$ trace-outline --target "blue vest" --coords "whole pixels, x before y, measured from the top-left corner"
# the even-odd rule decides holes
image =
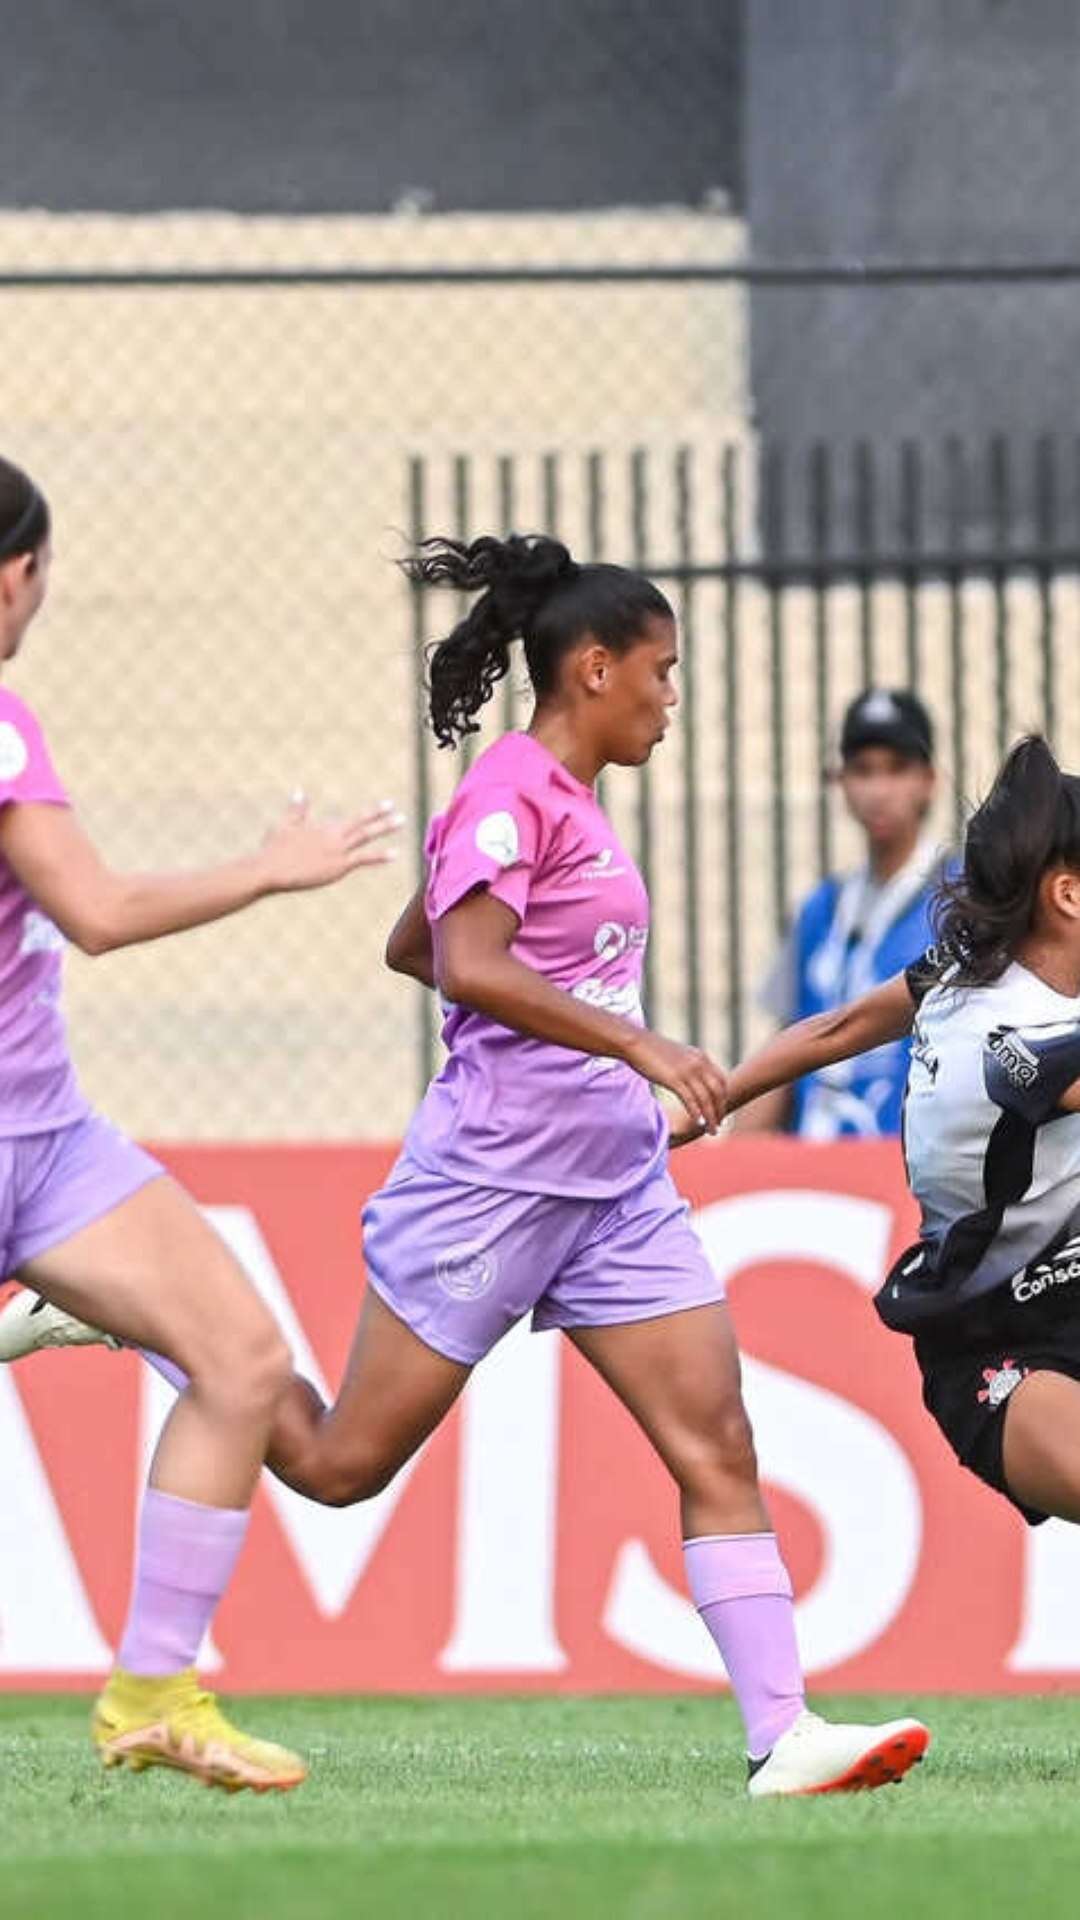
[[[925,885],[884,929],[872,950],[854,939],[846,952],[836,946],[836,918],[844,881],[833,876],[809,896],[798,913],[793,932],[796,983],[795,1020],[828,1011],[861,992],[890,979],[922,955],[933,942],[928,906],[940,871],[936,868]],[[911,1043],[905,1038],[801,1080],[795,1084],[792,1130],[805,1137],[822,1139],[899,1134]]]

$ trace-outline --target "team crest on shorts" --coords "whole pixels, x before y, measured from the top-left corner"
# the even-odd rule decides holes
[[[1005,1358],[999,1368],[983,1368],[982,1375],[985,1385],[977,1394],[978,1401],[994,1410],[1005,1402],[1026,1375],[1027,1368],[1018,1368],[1014,1360]]]
[[[459,1243],[448,1248],[436,1257],[435,1273],[438,1284],[451,1298],[463,1301],[475,1300],[489,1291],[496,1279],[498,1270],[496,1255],[474,1243]]]

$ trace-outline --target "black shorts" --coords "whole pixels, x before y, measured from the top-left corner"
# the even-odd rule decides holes
[[[1019,1305],[1007,1294],[970,1312],[960,1324],[920,1335],[913,1344],[922,1374],[924,1401],[962,1464],[988,1485],[1004,1495],[1032,1527],[1050,1517],[1015,1498],[1004,1481],[1003,1456],[1005,1423],[1012,1391],[1029,1372],[1052,1371],[1080,1381],[1080,1282],[1067,1289],[1075,1300],[1056,1292]]]

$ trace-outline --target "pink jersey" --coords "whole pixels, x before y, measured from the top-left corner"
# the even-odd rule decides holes
[[[5,860],[0,855],[0,1137],[12,1137],[49,1131],[83,1118],[90,1111],[74,1076],[60,1004],[63,937],[19,882]],[[52,763],[38,723],[25,703],[0,686],[0,807],[23,802],[68,805],[67,796]]]
[[[511,731],[483,753],[462,781],[446,813],[432,821],[426,845],[429,873],[425,905],[432,924],[480,886],[510,908],[520,922],[512,954],[556,986],[583,1001],[642,1023],[641,978],[650,907],[643,881],[588,787],[573,777],[549,751],[529,735]],[[667,1127],[648,1082],[623,1063],[528,1038],[462,1006],[448,1005],[442,1033],[450,1056],[425,1096],[408,1133],[406,1150],[421,1166],[477,1186],[602,1199],[628,1191],[646,1179],[665,1155]]]

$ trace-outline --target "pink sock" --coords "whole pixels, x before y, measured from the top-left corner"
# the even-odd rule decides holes
[[[773,1533],[706,1536],[683,1542],[687,1577],[692,1598],[721,1654],[745,1724],[748,1755],[754,1760],[763,1758],[804,1708],[804,1685],[794,1628],[792,1586]]]
[[[163,1377],[179,1393],[184,1392],[189,1384],[189,1378],[177,1364],[155,1351],[147,1349],[138,1349],[143,1360]]]
[[[128,1672],[143,1676],[176,1674],[195,1663],[202,1638],[230,1579],[246,1534],[249,1512],[210,1507],[149,1487],[145,1493],[140,1522],[132,1602],[116,1664]]]

